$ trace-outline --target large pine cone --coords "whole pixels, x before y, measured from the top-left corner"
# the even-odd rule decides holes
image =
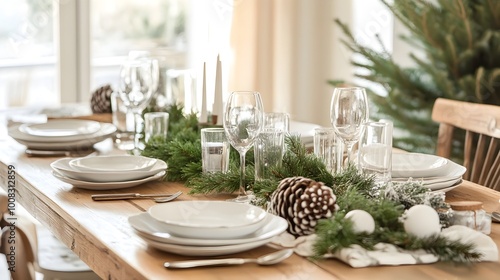
[[[272,195],[270,205],[270,212],[274,214],[282,217],[288,221],[289,226],[287,231],[295,236],[299,236],[313,234],[318,220],[331,217],[335,211],[339,208],[336,202],[336,197],[331,188],[322,183],[303,177],[290,177],[282,180]]]
[[[91,100],[91,109],[94,114],[103,113],[110,113],[112,112],[111,107],[111,95],[113,91],[113,90],[109,84],[108,84],[99,88],[92,93]]]

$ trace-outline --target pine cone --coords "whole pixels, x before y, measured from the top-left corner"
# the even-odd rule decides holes
[[[335,211],[339,208],[336,202],[336,197],[331,188],[319,182],[303,177],[290,177],[282,180],[272,195],[270,205],[270,212],[274,214],[282,217],[288,221],[289,226],[287,231],[295,236],[299,236],[313,234],[318,220],[331,217]]]
[[[95,91],[92,93],[91,100],[91,109],[94,114],[103,113],[110,113],[112,112],[111,107],[111,95],[113,91],[113,90],[109,84],[108,84],[99,88]]]

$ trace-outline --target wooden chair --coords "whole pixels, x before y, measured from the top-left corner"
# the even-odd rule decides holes
[[[488,187],[500,191],[500,106],[481,104],[438,98],[435,102],[432,112],[432,120],[440,123],[439,128],[436,150],[437,155],[447,158],[451,157],[453,137],[453,131],[457,128],[465,131],[465,135],[463,165],[468,169],[462,178]]]
[[[70,250],[58,240],[45,228],[37,225],[26,216],[20,214],[16,214],[16,226],[12,227],[8,226],[7,213],[7,206],[2,202],[6,201],[6,195],[0,192],[0,225],[3,226],[1,234],[0,245],[0,253],[7,255],[7,264],[9,264],[9,253],[11,253],[9,238],[15,237],[15,261],[16,271],[10,273],[12,280],[34,280],[40,278],[36,276],[43,275],[44,280],[56,279],[59,280],[69,279],[74,280],[96,280],[101,279]],[[1,277],[0,279],[9,279]]]

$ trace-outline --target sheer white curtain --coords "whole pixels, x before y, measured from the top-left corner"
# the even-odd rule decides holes
[[[333,0],[235,0],[231,33],[231,43],[232,57],[230,69],[228,90],[255,90],[261,92],[266,112],[287,112],[291,114],[292,120],[310,122],[329,126],[329,109],[332,87],[326,83],[330,79],[352,80],[352,67],[350,63],[350,54],[340,43],[341,32],[333,21],[336,17],[345,22],[351,22],[352,12],[351,1]]]

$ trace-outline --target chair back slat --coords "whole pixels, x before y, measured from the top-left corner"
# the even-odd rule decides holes
[[[491,174],[492,177],[494,173],[492,167],[493,169],[493,164],[495,160],[495,152],[498,148],[498,144],[499,140],[492,137],[489,138],[489,143],[488,148],[486,153],[486,157],[484,161],[484,165],[487,167],[487,166],[491,166],[490,170],[489,168],[483,168],[481,173],[480,176],[479,184],[484,185],[490,177],[490,172],[492,175]]]
[[[480,182],[480,176],[483,170],[485,158],[486,158],[487,146],[487,137],[482,134],[480,134],[475,146],[474,156],[474,160],[472,164],[471,165],[471,173],[470,180],[476,182]]]
[[[496,158],[495,158],[491,168],[488,173],[487,178],[484,185],[487,186],[492,186],[493,189],[500,191],[500,154],[497,154]]]
[[[466,131],[464,146],[464,155],[463,166],[465,166],[467,170],[463,177],[463,178],[467,180],[471,180],[472,171],[471,168],[471,163],[473,160],[473,156],[472,154],[473,148],[472,148],[474,140],[473,141],[474,136],[472,132],[468,131]]]
[[[447,158],[449,158],[451,154],[452,141],[453,137],[454,127],[451,125],[445,123],[441,123],[439,127],[438,137],[437,142],[438,140],[438,144],[436,147],[436,155]]]
[[[438,98],[435,103],[432,113],[432,119],[440,124],[436,149],[436,154],[449,159],[453,157],[452,150],[453,142],[454,138],[453,134],[457,129],[465,131],[463,160],[462,165],[468,168],[463,178],[500,191],[500,106],[481,104]]]

